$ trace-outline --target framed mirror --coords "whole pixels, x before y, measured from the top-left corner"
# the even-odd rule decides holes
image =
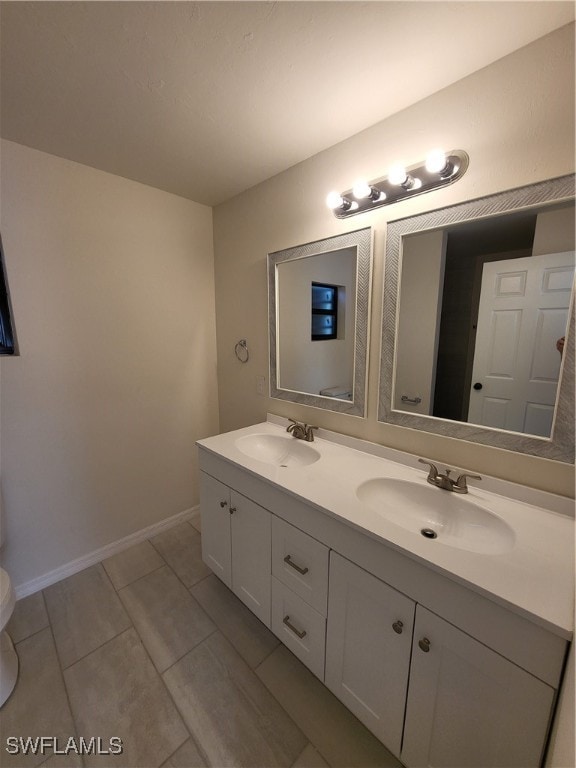
[[[367,369],[367,352],[372,256],[372,230],[367,228],[268,254],[270,366],[270,396],[276,398],[361,417],[365,416]]]
[[[389,223],[387,231],[380,381],[379,421],[570,463],[574,463],[574,175],[570,175]]]

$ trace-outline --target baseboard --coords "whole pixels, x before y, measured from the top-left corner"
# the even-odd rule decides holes
[[[95,564],[151,537],[183,521],[193,519],[199,512],[200,507],[196,506],[165,519],[87,554],[45,574],[15,587],[15,591],[17,600],[35,593],[90,566]]]

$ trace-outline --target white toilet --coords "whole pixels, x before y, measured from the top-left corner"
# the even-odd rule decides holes
[[[15,604],[15,593],[9,576],[4,569],[0,568],[0,707],[4,704],[14,689],[18,674],[18,658],[12,641],[5,628],[12,614]],[[3,520],[2,499],[0,490],[0,548],[3,543]]]

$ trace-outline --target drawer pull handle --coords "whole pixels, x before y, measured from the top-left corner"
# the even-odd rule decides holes
[[[229,509],[229,513],[232,514],[235,512],[236,512],[236,507],[230,507]]]
[[[305,575],[309,571],[308,567],[302,568],[292,561],[291,558],[290,554],[285,557],[284,558],[284,562],[286,563],[298,572],[303,575]]]
[[[394,622],[392,626],[393,630],[398,634],[402,634],[403,630],[403,626],[404,626],[402,621],[398,620],[399,621]]]
[[[306,636],[307,632],[304,630],[300,631],[295,627],[291,624],[289,615],[286,615],[283,620],[283,622],[298,638],[302,639]]]
[[[428,638],[424,637],[418,642],[420,649],[424,652],[429,652],[430,650],[430,641]]]
[[[220,501],[220,506],[221,508],[225,508],[228,504],[228,502],[226,501]]]

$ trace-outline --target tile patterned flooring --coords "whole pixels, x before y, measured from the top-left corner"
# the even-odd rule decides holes
[[[15,691],[0,712],[0,766],[5,768],[97,766],[101,768],[189,768],[237,766],[272,768],[361,768],[368,767],[401,768],[400,764],[205,566],[201,559],[199,520],[192,519],[18,602],[8,629],[19,654],[20,674]],[[122,755],[36,754],[7,754],[7,737],[57,736],[60,749],[73,739],[100,737],[106,748],[111,737],[123,739]]]

